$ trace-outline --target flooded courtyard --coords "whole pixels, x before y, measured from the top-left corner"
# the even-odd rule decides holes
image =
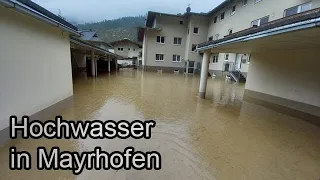
[[[218,79],[208,79],[207,94],[205,101],[197,98],[200,77],[168,74],[159,74],[125,69],[115,74],[101,74],[96,79],[80,77],[74,79],[74,104],[60,113],[67,120],[138,120],[155,120],[157,124],[153,130],[151,139],[89,139],[73,139],[51,140],[45,139],[31,140],[17,139],[0,148],[0,180],[33,180],[37,179],[48,180],[85,180],[89,179],[132,180],[151,180],[174,179],[197,180],[227,180],[231,179],[244,180],[316,180],[320,178],[320,128],[300,119],[285,115],[255,104],[242,101],[245,86],[241,84],[234,84]],[[106,151],[123,151],[126,147],[131,146],[140,151],[158,151],[162,158],[162,169],[157,171],[115,170],[104,171],[90,170],[84,170],[82,174],[76,176],[70,171],[40,171],[36,170],[35,158],[31,171],[10,171],[8,166],[9,162],[8,149],[13,145],[19,150],[26,150],[36,157],[37,146],[51,147],[58,146],[63,150],[83,152],[99,146]]]

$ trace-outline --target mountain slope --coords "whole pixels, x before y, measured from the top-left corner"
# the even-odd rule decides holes
[[[86,30],[91,29],[97,32],[100,38],[106,42],[110,42],[126,38],[136,41],[137,39],[137,27],[139,26],[143,26],[145,22],[145,16],[138,16],[134,17],[125,17],[117,19],[111,20],[105,20],[100,22],[92,23],[80,24],[76,26],[81,30]]]

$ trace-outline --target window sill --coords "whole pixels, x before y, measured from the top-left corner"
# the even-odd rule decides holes
[[[180,63],[182,61],[172,61],[172,63]]]
[[[231,16],[235,15],[235,12],[234,12],[229,15]]]
[[[164,60],[155,60],[155,62],[164,62]]]
[[[193,35],[199,35],[199,33],[193,33]]]
[[[156,44],[165,45],[165,43],[162,43],[156,42]]]
[[[182,46],[182,44],[172,44],[175,46]]]

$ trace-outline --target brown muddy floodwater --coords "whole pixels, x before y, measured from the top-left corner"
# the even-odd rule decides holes
[[[120,139],[110,140],[106,139],[100,140],[87,139],[75,140],[50,140],[46,139],[32,140],[17,139],[10,142],[4,147],[0,148],[0,179],[21,180],[65,180],[69,179],[82,180],[169,180],[173,179],[192,180],[318,180],[320,176],[320,128],[299,119],[275,112],[266,108],[242,101],[244,85],[232,84],[218,79],[208,80],[207,95],[206,100],[198,100],[197,96],[199,83],[199,77],[141,72],[133,70],[123,70],[117,74],[101,75],[97,78],[78,78],[74,80],[74,105],[60,113],[67,120],[91,120],[95,119],[104,120],[136,120],[155,120],[157,124],[150,140]],[[158,171],[112,170],[107,171],[103,170],[86,170],[80,175],[74,176],[71,171],[38,171],[34,163],[31,171],[9,171],[9,153],[8,148],[15,145],[18,150],[24,150],[31,153],[32,157],[36,157],[36,148],[40,146],[51,147],[58,146],[63,150],[76,151],[93,150],[94,147],[99,146],[109,152],[116,150],[122,151],[126,146],[132,146],[144,152],[154,150],[160,151],[162,158],[162,169]]]

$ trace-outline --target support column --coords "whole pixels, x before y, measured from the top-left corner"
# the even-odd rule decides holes
[[[203,99],[205,99],[206,90],[207,84],[208,74],[209,64],[210,56],[210,52],[206,52],[208,51],[204,52],[203,56],[201,72],[200,82],[199,93],[199,97]]]
[[[111,66],[110,68],[111,64],[111,57],[112,56],[108,55],[108,72],[111,72]]]
[[[99,55],[98,58],[95,59],[95,74],[96,78],[98,74],[98,67],[97,69],[98,63]]]
[[[117,58],[115,58],[115,60],[116,72],[118,72],[118,67]]]
[[[96,70],[95,59],[95,54],[93,50],[91,53],[91,72],[93,77],[97,76],[96,75],[95,70]]]

